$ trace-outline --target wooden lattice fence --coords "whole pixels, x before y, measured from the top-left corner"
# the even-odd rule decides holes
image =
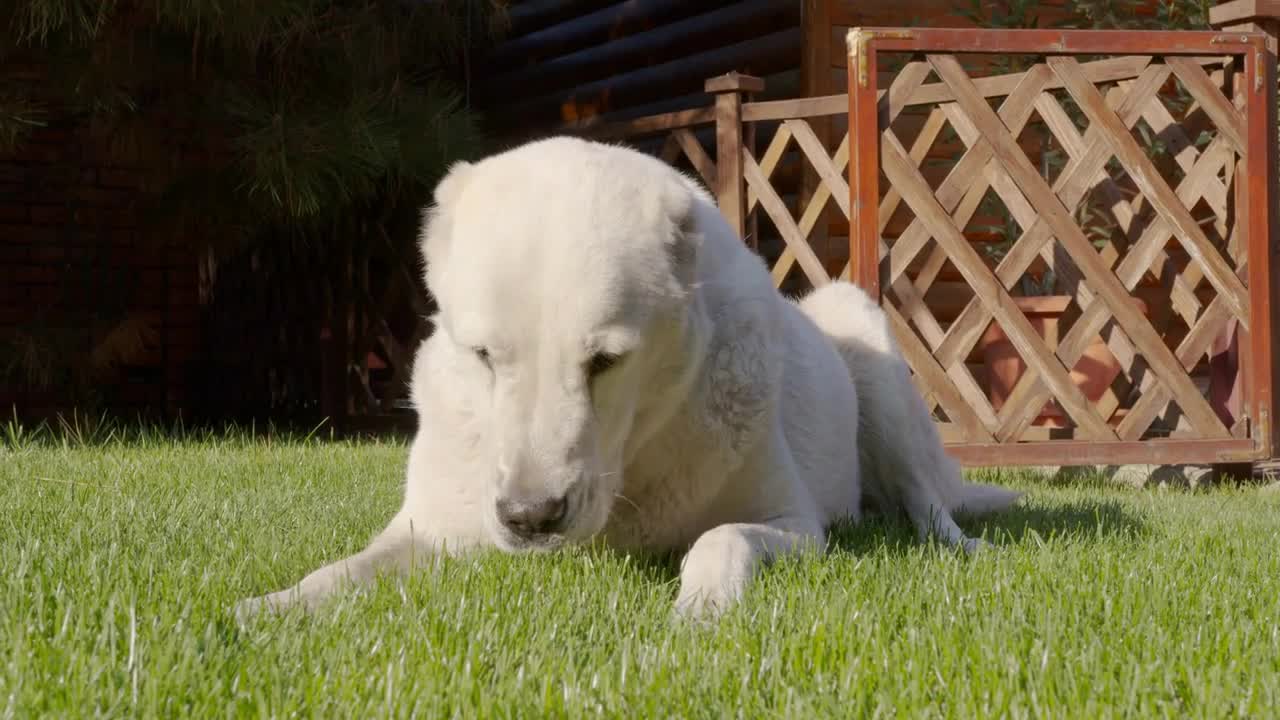
[[[1272,453],[1272,299],[1270,221],[1274,167],[1274,76],[1261,34],[1004,31],[858,30],[850,35],[849,95],[752,103],[761,81],[733,74],[708,81],[716,106],[588,129],[591,136],[626,139],[698,174],[715,191],[726,218],[769,261],[778,287],[795,293],[845,276],[879,296],[951,451],[966,465],[1231,462],[1269,458]]]
[[[1211,33],[888,30],[850,33],[850,117],[859,154],[852,192],[863,206],[881,209],[874,224],[869,213],[854,220],[855,280],[881,294],[919,378],[963,457],[976,463],[1047,462],[1204,462],[1261,459],[1271,455],[1272,298],[1270,220],[1274,166],[1274,79],[1263,36]],[[964,360],[994,321],[1026,369],[998,406],[976,388]],[[1012,292],[1038,261],[1053,277],[1053,291],[1068,300],[1054,341],[1033,326]],[[1013,218],[1015,238],[992,268],[963,236],[975,208],[990,192]],[[955,320],[942,327],[918,297],[933,267],[952,265],[973,293]],[[934,143],[934,127],[950,126],[966,148],[957,164],[932,184],[909,149]],[[1064,154],[1058,171],[1036,168],[1019,138],[1033,115]],[[1226,403],[1207,376],[1213,344],[1239,347],[1239,370],[1225,391],[1241,401]],[[1026,70],[994,79],[974,78],[961,59],[983,53],[1027,58]],[[1095,397],[1086,396],[1081,367],[1091,346],[1106,350],[1119,370]],[[906,139],[896,123],[906,106],[931,107],[925,126]],[[1025,435],[1051,402],[1063,426],[1044,436]],[[899,210],[911,217],[908,228],[895,238],[883,237],[881,220]],[[881,93],[877,63],[896,54],[905,60]],[[923,253],[925,271],[912,277],[908,268]],[[1148,300],[1134,302],[1145,280]]]

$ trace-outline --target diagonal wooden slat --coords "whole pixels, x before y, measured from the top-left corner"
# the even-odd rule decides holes
[[[1143,274],[1142,264],[1160,265],[1162,258],[1168,258],[1163,246],[1171,231],[1158,223],[1156,228],[1148,227],[1129,251],[1132,256],[1121,261],[1116,273],[1131,291]],[[1084,350],[1083,340],[1110,320],[1099,305],[1087,310],[1057,352],[1066,365],[1074,365]],[[1216,174],[1226,159],[1226,154],[1194,167],[1179,185],[1178,195],[1191,207],[1216,184]],[[1101,333],[1111,351],[1129,378],[1140,377],[1148,380],[1152,377],[1144,372],[1144,361],[1123,333],[1108,331]],[[1015,438],[1024,431],[1032,416],[1021,416],[1021,425],[1011,420],[1010,409],[1044,401],[1043,392],[1035,397],[1027,397],[1028,387],[1018,387],[1011,393],[1010,401],[1001,417],[1001,432]],[[1098,404],[1104,415],[1110,415],[1119,407],[1120,401],[1109,388]],[[1076,302],[1083,307],[1090,307],[1094,294],[1082,283],[1075,287]],[[1181,276],[1170,269],[1171,281],[1165,283],[1166,290],[1176,297],[1176,288],[1183,287],[1186,292],[1191,292]],[[1226,149],[1226,142],[1218,140],[1207,151],[1210,156]],[[1189,328],[1195,324],[1198,311],[1183,314]]]
[[[818,187],[801,217],[800,228],[807,235],[818,222],[827,203],[838,189],[822,181]],[[850,158],[849,136],[846,132],[830,161],[838,174],[842,174],[848,165]],[[846,182],[843,186],[847,192],[848,186]],[[849,214],[845,213],[846,220]],[[821,195],[821,200],[817,199]]]
[[[1067,90],[1091,122],[1107,130],[1105,134],[1117,158],[1153,205],[1178,231],[1176,236],[1186,250],[1200,265],[1207,279],[1225,299],[1229,307],[1246,330],[1250,325],[1248,296],[1244,285],[1213,246],[1185,206],[1181,203],[1119,117],[1107,107],[1094,85],[1083,76],[1079,62],[1072,57],[1049,57],[1047,63],[1062,80]]]
[[[1016,305],[1006,289],[998,282],[937,200],[927,183],[908,159],[905,150],[890,132],[882,136],[881,155],[885,174],[899,189],[917,215],[926,222],[936,241],[945,246],[952,261],[979,297],[999,321],[1016,350],[1023,356],[1029,367],[1045,378],[1066,410],[1091,438],[1116,439],[1115,431],[1098,416],[1080,390],[1072,381],[1067,372]],[[999,122],[992,110],[992,121]]]
[[[918,166],[924,161],[946,123],[946,119],[940,107],[935,107],[930,112],[926,120],[911,146],[909,155],[914,163]],[[879,206],[878,229],[883,233],[900,205],[901,197],[895,188],[890,187],[886,189],[885,194]]]
[[[1086,133],[1087,153],[1079,160],[1070,160],[1054,182],[1054,191],[1066,206],[1075,207],[1086,194],[1094,177],[1105,165],[1110,156],[1106,144],[1101,137],[1101,129],[1090,127]],[[967,304],[948,330],[946,339],[934,352],[944,366],[952,364],[969,352],[993,316],[976,298]],[[1025,272],[1039,252],[1040,248],[1053,235],[1047,218],[1039,217],[1035,224],[1024,231],[997,265],[996,274],[1006,288],[1011,287]],[[1121,102],[1119,111],[1128,124],[1136,123],[1142,106],[1160,87],[1170,72],[1164,65],[1152,65],[1142,72],[1132,91]]]
[[[837,168],[814,132],[806,121],[799,119],[788,119],[783,123],[791,132],[803,154],[820,178],[847,219],[850,213],[849,185],[842,174],[841,168]]]
[[[1164,59],[1186,88],[1213,121],[1218,131],[1224,135],[1231,144],[1233,150],[1242,155],[1245,151],[1245,122],[1241,113],[1236,110],[1200,65],[1185,58],[1172,56]],[[1076,67],[1081,67],[1077,61]]]
[[[783,126],[779,126],[765,152],[761,157],[760,166],[763,176],[767,179],[771,178],[772,174],[781,160],[791,140],[790,130]],[[747,187],[746,214],[752,213],[758,203],[758,196],[754,189]]]
[[[1055,263],[1055,252],[1048,247],[1041,247],[1040,253],[1051,266],[1058,269],[1059,281],[1069,287],[1075,286],[1079,302],[1082,306],[1091,300],[1091,294],[1085,285],[1077,279],[1070,279],[1075,275],[1074,268],[1068,263]],[[1001,414],[1002,425],[997,435],[1001,440],[1006,440],[1011,436],[1021,435],[1022,427],[1010,434],[1007,422],[1011,412],[1021,411],[1024,420],[1029,422],[1030,418],[1034,416],[1035,404],[1020,403],[1015,400],[1004,407]],[[1104,334],[1113,352],[1124,365],[1131,367],[1136,359],[1134,351],[1124,334],[1109,332]],[[1103,415],[1108,417],[1121,402],[1111,390],[1107,389],[1097,405],[1103,409]],[[1026,225],[1026,211],[1018,213],[1018,206],[1010,203],[1022,225]],[[1108,248],[1103,251],[1113,258],[1117,255],[1114,249]],[[1009,195],[1006,191],[1001,193],[1009,203]],[[1067,365],[1075,364],[1072,359]]]
[[[846,134],[834,158],[828,157],[820,141],[807,122],[801,119],[787,119],[783,124],[797,143],[808,162],[817,172],[822,181],[807,207],[798,227],[801,235],[807,237],[823,206],[830,199],[834,199],[845,217],[849,217],[849,187],[842,174],[848,160],[848,135]],[[775,285],[785,277],[796,257],[789,243],[779,258],[772,271]]]
[[[957,100],[992,143],[1002,164],[1044,218],[1102,302],[1108,306],[1116,321],[1143,352],[1152,369],[1169,387],[1187,416],[1208,437],[1229,437],[1229,433],[1159,336],[1130,300],[1127,291],[1098,255],[1055,193],[1037,172],[1012,136],[980,95],[953,55],[932,55],[929,59],[940,78],[956,92]],[[1072,58],[1050,57],[1047,62],[1063,81],[1082,108],[1106,130],[1104,137],[1120,146],[1124,145],[1117,132],[1132,142],[1127,127],[1106,105],[1104,99],[1078,69],[1079,65]],[[1064,397],[1055,386],[1056,378],[1045,377],[1065,410],[1078,422],[1094,420],[1093,408],[1086,403],[1085,413],[1076,417],[1075,396]],[[1162,204],[1177,203],[1176,198],[1162,198]]]
[[[1162,102],[1153,98],[1144,110],[1143,115],[1154,133],[1165,143],[1176,163],[1190,175],[1200,174],[1198,178],[1187,177],[1176,192],[1186,208],[1192,208],[1201,200],[1206,201],[1215,214],[1215,226],[1221,235],[1226,236],[1228,219],[1226,187],[1216,174],[1222,163],[1217,163],[1209,176],[1195,166],[1201,155],[1182,127],[1172,116]],[[1203,277],[1198,264],[1193,261],[1180,270],[1162,246],[1155,247],[1151,271],[1169,297],[1169,305],[1157,304],[1151,311],[1152,320],[1159,327],[1165,327],[1172,312],[1178,314],[1189,328],[1194,327],[1202,306],[1193,289]],[[1142,356],[1119,354],[1113,344],[1113,353],[1124,368],[1127,378],[1141,378],[1144,393],[1151,383],[1151,376],[1146,372]],[[1220,133],[1208,151],[1230,153],[1228,137]],[[1104,333],[1110,343],[1125,338],[1121,332]],[[1113,195],[1114,182],[1109,181],[1100,189]],[[1198,186],[1197,191],[1188,197],[1183,190],[1192,185]],[[1166,226],[1158,239],[1162,245],[1169,232]],[[1103,408],[1108,412],[1119,406],[1117,401]],[[1135,209],[1144,197],[1139,194],[1133,202]],[[1141,248],[1143,254],[1153,251],[1150,245]],[[1215,73],[1216,82],[1222,82],[1222,73]],[[1117,202],[1117,209],[1128,208],[1127,204]],[[1163,225],[1163,218],[1157,214],[1155,221]],[[1122,225],[1129,219],[1117,215]],[[1137,225],[1128,225],[1130,236]],[[1180,418],[1184,428],[1186,418]],[[1141,247],[1145,238],[1137,242]],[[1227,162],[1228,174],[1231,166]]]
[[[1045,92],[1037,101],[1037,110],[1054,136],[1072,159],[1082,159],[1089,150],[1071,120],[1052,96]],[[1136,241],[1134,233],[1141,232],[1141,225],[1119,186],[1105,171],[1099,170],[1094,179],[1094,187],[1122,230]],[[1067,257],[1056,263],[1057,247],[1046,246],[1041,248],[1041,256],[1055,268],[1058,286],[1067,288],[1080,307],[1087,307],[1093,300],[1093,294]],[[1145,367],[1145,363],[1126,335],[1109,325],[1101,336],[1127,377],[1138,377]],[[1024,414],[1022,423],[1011,423],[1010,419],[1020,406],[1016,402],[1001,409],[1001,428],[1011,437],[1022,437],[1032,416]],[[1096,404],[1102,417],[1110,417],[1122,402],[1111,387],[1107,387]],[[1107,264],[1112,265],[1118,260],[1119,253],[1114,242],[1108,241],[1100,250]],[[1119,105],[1118,99],[1128,93],[1132,84],[1128,83],[1112,89],[1107,96],[1108,106]],[[1067,357],[1060,346],[1057,353],[1067,366],[1074,366],[1076,359]],[[1147,106],[1160,104],[1154,97]]]
[[[973,176],[967,176],[967,165],[978,167],[982,161],[994,167],[988,147],[970,149],[939,187],[938,195],[945,204],[960,201],[953,218],[958,227],[967,224],[981,202],[988,188],[981,175],[975,184]],[[944,336],[944,332],[926,305],[923,294],[906,275],[898,274],[890,279],[890,289],[897,298],[903,311],[914,321],[920,333],[931,347],[936,348]],[[1001,116],[1020,129],[1029,119],[1034,99],[1052,74],[1042,65],[1023,74],[1014,90],[1000,107]],[[945,371],[988,429],[996,427],[997,419],[988,397],[963,362],[945,363]],[[913,242],[908,238],[914,230],[924,241],[930,237],[927,229],[917,217],[891,249],[880,238],[879,251],[882,258],[889,258],[905,242]],[[913,167],[918,166],[923,156],[911,155]],[[940,246],[934,255],[945,259],[945,252]],[[886,128],[882,134],[892,134],[892,129]]]
[[[783,122],[783,126],[797,142],[802,154],[818,175],[821,182],[804,210],[799,227],[801,234],[807,238],[814,224],[819,220],[822,210],[830,199],[834,199],[845,217],[849,218],[849,187],[841,174],[848,161],[848,134],[844,137],[834,159],[828,156],[820,141],[807,122],[801,119],[788,119]],[[795,259],[794,253],[788,244],[772,270],[775,284],[779,284],[789,271]]]
[[[832,189],[825,183],[819,183],[801,217],[797,227],[802,235],[807,238],[814,227],[821,218],[823,210],[831,197]],[[788,244],[783,249],[773,267],[771,273],[775,286],[780,286],[795,263],[795,253]],[[849,136],[846,132],[832,160],[838,172],[842,172],[849,162]]]
[[[682,151],[678,141],[672,134],[668,134],[658,154],[659,159],[668,164],[674,164],[679,158]]]
[[[744,149],[743,154],[743,167],[745,179],[749,187],[754,187],[759,199],[760,204],[773,221],[783,240],[794,252],[799,263],[806,276],[815,288],[822,287],[831,282],[825,269],[808,243],[807,239],[800,231],[785,205],[762,172],[754,157]]]
[[[951,420],[962,428],[966,438],[972,441],[991,441],[993,437],[990,431],[948,379],[944,369],[939,366],[933,356],[923,345],[897,309],[890,303],[884,303],[883,307],[905,359],[918,376],[924,379],[935,398]]]
[[[1056,138],[1070,157],[1083,157],[1087,151],[1087,145],[1066,113],[1052,96],[1043,95],[1037,103],[1037,108]],[[1135,221],[1135,216],[1114,180],[1102,169],[1095,176],[1095,181],[1113,210],[1118,224],[1127,234]],[[1171,291],[1174,305],[1188,322],[1193,322],[1200,308],[1200,304],[1194,293],[1194,289],[1175,277]],[[1155,108],[1168,112],[1157,98],[1152,98],[1142,110],[1142,116],[1154,125],[1160,123],[1160,117],[1155,112]],[[1179,162],[1185,171],[1191,171],[1198,154],[1192,146],[1190,157],[1185,153],[1178,152]],[[1167,254],[1162,248],[1157,254],[1153,263],[1153,270],[1160,276],[1159,268],[1170,262]],[[1156,132],[1165,132],[1176,138],[1169,129],[1156,128]],[[1212,184],[1206,192],[1214,190]],[[1221,190],[1221,182],[1216,185]],[[1169,116],[1169,122],[1175,122]]]
[[[1085,310],[1060,342],[1057,353],[1067,367],[1073,367],[1083,355],[1090,341],[1110,318],[1104,303],[1077,300]],[[1172,232],[1167,226],[1157,221],[1148,227],[1141,238],[1132,246],[1116,268],[1116,275],[1127,289],[1132,290]],[[1048,398],[1044,386],[1037,384],[1033,378],[1023,376],[1008,396],[1006,407],[1014,409],[1001,418],[1001,426],[997,433],[997,438],[1018,437],[1035,416],[1031,413],[1020,410],[1028,407],[1041,407]],[[1201,157],[1200,161],[1179,185],[1178,196],[1191,205],[1195,202],[1209,182],[1229,159],[1225,141],[1219,138],[1215,140]],[[1119,360],[1133,371],[1131,359],[1127,361],[1113,350]],[[1120,351],[1129,356],[1133,351],[1126,348]]]
[[[978,167],[981,162],[993,163],[980,147],[975,153],[969,150],[940,186],[939,195],[949,202],[961,201],[955,217],[958,226],[966,225],[980,204],[987,187],[980,182],[975,185],[972,177],[966,177],[966,163]],[[890,290],[930,346],[935,348],[945,334],[924,301],[923,292],[908,278],[900,274],[889,279]],[[1019,127],[1027,122],[1034,99],[1052,74],[1042,66],[1022,74],[1018,84],[1001,105],[1000,111]],[[964,363],[952,363],[945,366],[945,371],[988,429],[995,427],[996,417],[989,398]],[[882,271],[885,259],[889,258],[905,244],[913,242],[910,236],[915,231],[923,241],[930,236],[917,217],[891,249],[881,237],[878,242]],[[918,157],[910,156],[913,167],[918,166],[923,158],[922,154]],[[892,135],[892,128],[885,128],[881,134]]]
[[[929,64],[922,60],[912,60],[900,69],[887,91],[878,97],[878,101],[882,121],[887,126],[895,120],[918,92],[932,70]]]
[[[1086,66],[1090,81],[1097,83],[1112,82],[1137,77],[1152,60],[1152,56],[1143,54],[1109,58],[1088,62]],[[1016,74],[1005,74],[973,79],[983,98],[1007,96],[1020,79]],[[941,81],[923,85],[906,101],[907,105],[930,104],[939,104],[955,100],[954,92]],[[1221,62],[1221,58],[1193,58],[1198,63]],[[1060,81],[1054,77],[1046,89],[1061,88]]]
[[[1038,220],[1038,213],[1031,206],[1009,177],[998,168],[988,165],[987,172],[991,187],[1004,202],[1012,217],[1023,227],[1031,227]],[[1069,286],[1074,286],[1077,292],[1077,302],[1083,307],[1093,300],[1093,295],[1079,279],[1070,263],[1056,263],[1054,244],[1046,243],[1038,251],[1049,267],[1056,267],[1060,281]],[[970,145],[976,143],[981,136],[980,132],[958,108],[950,105],[948,116],[963,141]],[[999,415],[998,440],[1004,441],[1012,437],[1019,437],[1024,429],[1020,427],[1010,433],[1008,429],[1010,417],[1020,409],[1031,407],[1016,400],[1007,400]],[[1132,365],[1135,352],[1123,334],[1115,333],[1109,340],[1113,354],[1124,364],[1126,357]],[[1077,359],[1067,359],[1060,348],[1056,352],[1067,368],[1073,367]],[[1047,398],[1039,398],[1031,409],[1038,410]],[[1103,417],[1109,417],[1114,408],[1099,413]],[[1029,378],[1023,375],[1022,383],[1028,382]],[[1036,413],[1028,413],[1027,417],[1034,418]],[[1037,107],[1043,105],[1038,99]]]
[[[890,290],[898,300],[901,309],[914,321],[919,332],[931,346],[936,346],[944,336],[944,332],[925,302],[926,286],[919,289],[909,277],[902,275],[891,283]],[[995,427],[997,419],[989,398],[967,367],[961,362],[944,368],[946,376],[955,383],[955,387],[975,411],[988,432]],[[883,257],[889,251],[882,238],[879,243],[879,251]],[[936,254],[945,262],[946,254],[939,248]]]
[[[1177,164],[1187,173],[1200,176],[1189,183],[1184,179],[1177,192],[1186,207],[1192,207],[1202,198],[1208,201],[1223,223],[1226,217],[1226,188],[1218,177],[1216,168],[1206,175],[1204,167],[1196,167],[1201,154],[1159,99],[1152,97],[1143,110],[1142,115],[1156,134],[1165,139]],[[1187,271],[1179,272],[1163,247],[1149,247],[1143,252],[1154,251],[1151,271],[1170,295],[1171,309],[1180,315],[1189,328],[1194,325],[1202,305],[1193,290],[1200,278],[1196,263],[1189,264]],[[1075,156],[1084,152],[1083,142],[1069,118],[1052,97],[1043,96],[1036,106],[1068,154]],[[1134,230],[1143,231],[1135,224],[1135,218],[1116,183],[1105,173],[1099,172],[1096,185],[1113,209],[1117,222],[1131,237]],[[1116,333],[1107,338],[1112,352],[1126,370],[1127,376],[1134,377],[1142,371],[1142,357],[1135,355],[1124,334]],[[1081,306],[1087,305],[1092,294],[1081,284],[1082,297],[1076,299]],[[1209,152],[1227,149],[1226,141],[1216,140],[1210,147]],[[1159,317],[1168,310],[1158,307],[1153,309],[1153,317]],[[1119,87],[1127,92],[1132,84],[1121,82]],[[1183,195],[1184,188],[1196,188],[1190,195]],[[1136,243],[1142,244],[1141,238],[1133,238]],[[1133,283],[1126,281],[1126,286],[1132,288]]]
[[[993,190],[1021,227],[1031,228],[1037,217],[1037,213],[1014,182],[994,160],[983,169],[982,177],[986,186]],[[948,119],[962,141],[970,147],[981,141],[983,135],[964,112],[956,104],[948,104],[945,109]],[[1050,247],[1041,247],[1041,254],[1052,264]]]
[[[945,251],[942,247],[935,244],[932,250],[921,266],[913,283],[916,291],[920,296],[924,296],[932,286],[945,266],[947,259]],[[941,334],[938,339],[940,342]]]
[[[936,191],[937,200],[951,213],[958,203],[962,210],[954,214],[961,227],[965,226],[979,206],[988,189],[983,170],[992,161],[993,151],[985,141],[965,151]],[[1052,74],[1045,65],[1036,65],[1023,74],[1020,82],[1001,106],[1001,119],[1016,132],[1020,132],[1031,117],[1035,99],[1044,88]],[[891,283],[901,275],[930,238],[929,232],[917,216],[899,237],[881,262],[888,265],[888,276]]]
[[[1189,172],[1198,156],[1198,152],[1189,137],[1183,124],[1174,119],[1162,102],[1154,98],[1144,111],[1144,115],[1154,132],[1163,137],[1167,137],[1169,146],[1174,152],[1174,159],[1184,171]],[[1197,296],[1187,294],[1181,288],[1194,288],[1203,277],[1198,264],[1192,263],[1180,274],[1172,272],[1172,265],[1163,251],[1157,258],[1158,267],[1155,271],[1158,278],[1163,282],[1174,281],[1177,285],[1173,289],[1173,307],[1187,323],[1191,323],[1201,310],[1201,304]],[[1225,226],[1230,215],[1228,204],[1226,185],[1218,178],[1207,189],[1205,197],[1216,214],[1220,234],[1226,235],[1229,231]],[[1197,111],[1188,112],[1188,118],[1196,118]],[[1167,274],[1164,268],[1171,268]],[[1202,112],[1199,117],[1205,117]]]
[[[1174,118],[1163,102],[1157,98],[1152,98],[1143,110],[1143,116],[1156,134],[1166,142],[1176,163],[1184,172],[1190,170],[1199,156],[1200,152],[1182,124]],[[1206,188],[1206,196],[1217,212],[1225,215],[1227,206],[1227,188],[1220,178]],[[1120,83],[1120,87],[1127,91],[1130,83]]]
[[[673,131],[672,135],[685,155],[709,187],[714,187],[717,180],[717,168],[715,163],[706,152],[701,144],[690,130],[686,128],[681,128]]]
[[[1189,373],[1203,356],[1207,354],[1213,342],[1225,329],[1231,315],[1221,297],[1215,297],[1209,304],[1199,319],[1183,339],[1176,351],[1176,356]],[[1145,433],[1157,416],[1169,403],[1171,395],[1165,386],[1156,383],[1148,376],[1140,386],[1141,396],[1117,427],[1120,438],[1127,440],[1138,440]]]

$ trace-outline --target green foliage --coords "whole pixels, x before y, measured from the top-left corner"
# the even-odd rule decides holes
[[[959,15],[982,27],[992,29],[1030,29],[1039,27],[1039,16],[1034,12],[1041,4],[1035,0],[1007,0],[1003,2],[992,3],[984,0],[970,0],[969,5],[955,8]]]
[[[1073,12],[1079,19],[1071,26],[1101,29],[1192,30],[1209,29],[1209,8],[1216,3],[1211,0],[1163,0],[1155,5],[1155,13],[1149,15],[1139,10],[1151,4],[1142,0],[1072,0],[1070,6]]]
[[[336,226],[356,233],[346,243],[361,246],[388,232],[383,223],[394,208],[420,206],[449,164],[485,150],[475,115],[465,106],[465,62],[470,49],[482,47],[502,25],[500,0],[271,0],[18,0],[0,5],[0,153],[12,152],[43,122],[72,123],[124,165],[141,168],[146,195],[139,200],[148,239],[187,245],[205,264],[215,304],[228,272],[248,273],[252,282],[278,290],[270,307],[249,308],[260,324],[277,324],[262,335],[284,337],[280,322],[317,331],[333,308],[316,302],[299,267],[317,257],[338,265]],[[126,360],[116,349],[141,350],[148,336],[124,307],[108,317],[67,317],[45,312],[0,346],[0,377],[36,388],[65,386],[88,389]],[[263,272],[255,252],[283,257],[275,272]],[[413,240],[411,231],[395,237],[397,252]],[[293,346],[283,354],[309,353],[310,348]]]
[[[43,112],[41,107],[26,94],[9,89],[0,90],[0,149],[15,147],[26,138],[33,129],[44,124],[42,120]]]
[[[1153,5],[1149,0],[1069,0],[1066,7],[1067,17],[1044,26],[1054,28],[1177,30],[1209,29],[1209,8],[1215,3],[1210,0],[1162,0],[1154,5],[1154,13],[1145,11]],[[1040,18],[1037,12],[1041,5],[1037,0],[1006,0],[994,2],[987,0],[969,0],[968,4],[956,8],[958,14],[985,28],[1024,29],[1041,27]]]
[[[95,298],[94,306],[88,310],[76,303],[55,302],[32,308],[33,315],[28,322],[0,336],[0,379],[15,386],[40,391],[55,389],[78,407],[92,408],[108,400],[104,387],[122,367],[156,350],[157,330],[151,316],[129,308],[124,300],[132,277],[121,273],[96,272],[92,259],[82,265],[76,264],[60,274],[54,288],[58,300],[88,296]]]
[[[477,152],[481,141],[456,85],[456,69],[466,42],[481,42],[494,7],[473,1],[406,3],[395,0],[292,0],[262,3],[249,0],[119,0],[99,3],[80,0],[19,0],[9,13],[2,59],[32,61],[50,67],[53,93],[7,81],[8,96],[0,96],[0,142],[11,148],[38,112],[34,97],[88,116],[109,136],[126,123],[141,121],[134,134],[151,136],[154,154],[163,153],[164,120],[175,114],[193,124],[193,137],[205,137],[225,161],[232,187],[228,202],[250,202],[255,211],[272,220],[314,219],[349,211],[353,204],[385,193],[389,183],[409,182],[419,187],[435,182],[447,160]],[[180,180],[167,176],[157,183],[164,190]],[[35,77],[27,85],[49,83],[48,77]]]

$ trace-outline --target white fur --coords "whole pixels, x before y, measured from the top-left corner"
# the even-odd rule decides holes
[[[841,518],[858,519],[863,495],[885,511],[904,512],[920,531],[972,550],[976,546],[952,520],[953,511],[995,511],[1014,502],[1017,493],[966,483],[944,449],[878,306],[852,284],[834,283],[795,303],[778,294],[763,263],[732,233],[709,196],[695,183],[656,159],[624,148],[557,137],[453,168],[438,188],[422,233],[427,283],[439,306],[435,331],[418,350],[411,391],[421,422],[410,451],[403,505],[386,529],[361,552],[310,573],[292,588],[241,603],[240,613],[295,603],[311,606],[347,580],[366,581],[382,570],[407,571],[415,558],[493,546],[508,551],[548,549],[598,538],[619,549],[686,549],[676,607],[684,615],[713,616],[741,596],[759,565],[775,555],[824,546],[827,528]],[[499,498],[521,502],[566,496],[565,524],[552,534],[526,539],[506,529],[494,508]],[[591,383],[584,370],[594,352],[620,354],[620,362]],[[487,348],[488,364],[474,349]]]

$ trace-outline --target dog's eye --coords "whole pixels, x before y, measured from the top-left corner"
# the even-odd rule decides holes
[[[473,350],[479,360],[487,366],[485,367],[491,367],[489,351],[483,347],[475,347]]]
[[[587,370],[588,377],[592,379],[614,367],[621,358],[620,356],[607,353],[597,353],[592,357],[588,363]]]

